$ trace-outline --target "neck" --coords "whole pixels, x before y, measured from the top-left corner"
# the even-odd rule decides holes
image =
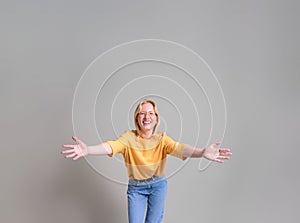
[[[141,135],[140,136],[145,139],[149,139],[153,136],[152,131],[149,131],[141,133]]]

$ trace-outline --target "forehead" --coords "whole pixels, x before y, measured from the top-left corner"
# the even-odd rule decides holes
[[[140,112],[141,111],[153,111],[154,109],[152,104],[150,103],[145,103],[143,104],[142,104]]]

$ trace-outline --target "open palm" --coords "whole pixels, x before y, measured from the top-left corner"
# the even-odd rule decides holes
[[[62,154],[69,154],[64,157],[68,158],[73,158],[73,160],[76,160],[87,155],[88,153],[88,148],[86,144],[77,138],[78,137],[73,136],[72,139],[78,143],[74,145],[66,144],[62,146],[65,148],[70,148],[72,149],[62,151]]]
[[[219,142],[217,142],[212,144],[206,148],[203,154],[203,157],[209,160],[214,161],[219,163],[223,163],[225,161],[223,160],[228,160],[232,154],[229,148],[217,148],[221,143]]]

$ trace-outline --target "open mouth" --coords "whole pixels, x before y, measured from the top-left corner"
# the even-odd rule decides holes
[[[143,121],[142,123],[145,125],[151,124],[153,122],[149,121]]]

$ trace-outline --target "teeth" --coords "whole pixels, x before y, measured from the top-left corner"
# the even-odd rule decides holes
[[[150,124],[152,122],[142,122],[145,124]]]

